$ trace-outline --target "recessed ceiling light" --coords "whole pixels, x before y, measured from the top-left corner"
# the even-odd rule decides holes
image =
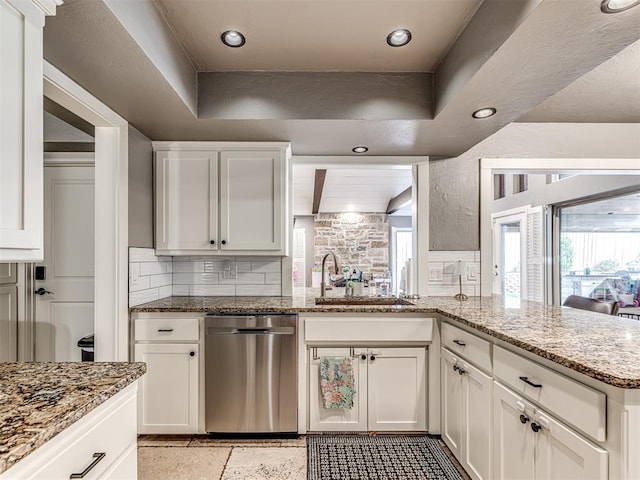
[[[387,42],[389,46],[396,47],[400,47],[408,44],[411,39],[411,32],[406,29],[398,29],[391,32],[387,37]]]
[[[221,39],[224,44],[229,47],[236,48],[243,46],[246,42],[245,36],[241,33],[237,31],[233,30],[229,30],[221,33]]]
[[[483,119],[488,118],[492,116],[496,113],[496,109],[491,107],[485,107],[487,108],[482,108],[473,112],[472,117],[478,119]]]
[[[357,146],[352,149],[352,150],[354,153],[363,154],[361,153],[366,153],[368,150],[369,149],[365,146]]]
[[[640,4],[640,0],[604,0],[601,4],[601,11],[604,13],[616,13],[624,11],[629,9]]]

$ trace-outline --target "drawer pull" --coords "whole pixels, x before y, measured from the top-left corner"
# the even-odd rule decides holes
[[[69,478],[72,479],[84,478],[107,454],[103,452],[98,453],[94,453],[93,456],[94,460],[80,473],[72,473]]]
[[[168,328],[170,329],[158,329],[158,332],[161,333],[168,332],[172,332],[173,330],[173,328]]]
[[[527,378],[529,377],[524,376],[520,376],[519,379],[525,383],[535,388],[542,388],[543,385],[534,383]]]
[[[539,432],[542,428],[542,426],[534,422],[531,425],[531,430],[532,428],[533,432]]]
[[[531,419],[523,414],[521,414],[519,418],[522,424],[525,424]]]
[[[454,343],[460,346],[466,346],[466,343],[463,341],[455,339],[454,341],[453,339],[453,343]]]

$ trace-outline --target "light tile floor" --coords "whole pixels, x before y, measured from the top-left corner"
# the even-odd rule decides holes
[[[185,436],[145,435],[138,438],[138,479],[143,480],[286,480],[306,480],[306,443],[304,438],[277,440],[271,439],[241,440],[212,439],[201,436]]]

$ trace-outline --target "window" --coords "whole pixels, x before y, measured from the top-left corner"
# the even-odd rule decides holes
[[[513,193],[515,194],[527,191],[528,189],[528,175],[524,174],[515,174],[513,177]]]
[[[493,174],[493,185],[494,199],[499,199],[505,197],[505,174]]]
[[[576,205],[558,208],[559,228],[559,296],[561,304],[571,294],[600,299],[618,300],[622,306],[633,306],[638,300],[638,290],[640,286],[640,192],[634,194],[604,199]]]
[[[393,285],[392,286],[393,291],[399,293],[400,280],[402,277],[402,270],[407,260],[412,257],[412,229],[410,228],[392,227],[391,250],[391,268]]]

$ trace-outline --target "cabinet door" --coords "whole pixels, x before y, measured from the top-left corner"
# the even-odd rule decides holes
[[[421,431],[426,430],[426,393],[425,348],[387,348],[373,349],[369,348],[368,378],[368,429],[374,431]]]
[[[198,429],[198,370],[199,357],[197,344],[135,344],[135,361],[147,362],[147,372],[141,379],[138,403],[138,433],[196,433]]]
[[[443,349],[441,349],[441,380],[442,390],[441,394],[442,416],[442,437],[445,442],[452,452],[458,459],[462,459],[462,431],[463,427],[462,408],[462,386],[463,376],[458,373],[458,370],[454,370],[454,366],[457,368],[458,357]]]
[[[542,429],[537,432],[533,433],[536,451],[535,470],[535,479],[540,480],[604,480],[608,478],[608,455],[606,451],[593,444],[561,424],[542,413],[537,413],[534,421],[542,425]]]
[[[309,431],[367,431],[367,425],[367,368],[366,350],[362,351],[365,356],[364,360],[358,355],[353,360],[355,392],[353,408],[349,409],[324,409],[320,389],[320,357],[326,356],[333,357],[347,357],[351,355],[351,348],[343,348],[323,348],[311,349],[309,366],[310,370],[309,379]]]
[[[463,376],[463,444],[464,442],[462,461],[463,466],[472,478],[476,480],[487,480],[492,478],[492,425],[491,421],[492,403],[492,378],[486,375],[471,365],[463,363],[462,367],[466,373]]]
[[[494,480],[529,480],[534,478],[534,439],[530,424],[532,408],[518,396],[495,381],[493,387],[493,408]]]
[[[36,2],[0,0],[0,143],[2,147],[0,151],[0,262],[17,261],[36,261],[42,259],[43,205],[43,39],[44,13],[38,8]]]
[[[221,250],[270,250],[277,251],[284,249],[283,228],[285,219],[283,214],[285,202],[284,161],[281,151],[275,150],[271,151],[235,151],[221,152],[220,184]]]
[[[13,362],[17,361],[17,333],[18,319],[17,315],[18,287],[14,285],[0,286],[0,362]]]
[[[218,233],[218,182],[217,173],[218,167],[217,152],[212,151],[192,152],[157,151],[156,156],[155,187],[156,191],[156,233],[155,244],[157,253],[188,253],[192,251],[217,251],[219,242]]]

